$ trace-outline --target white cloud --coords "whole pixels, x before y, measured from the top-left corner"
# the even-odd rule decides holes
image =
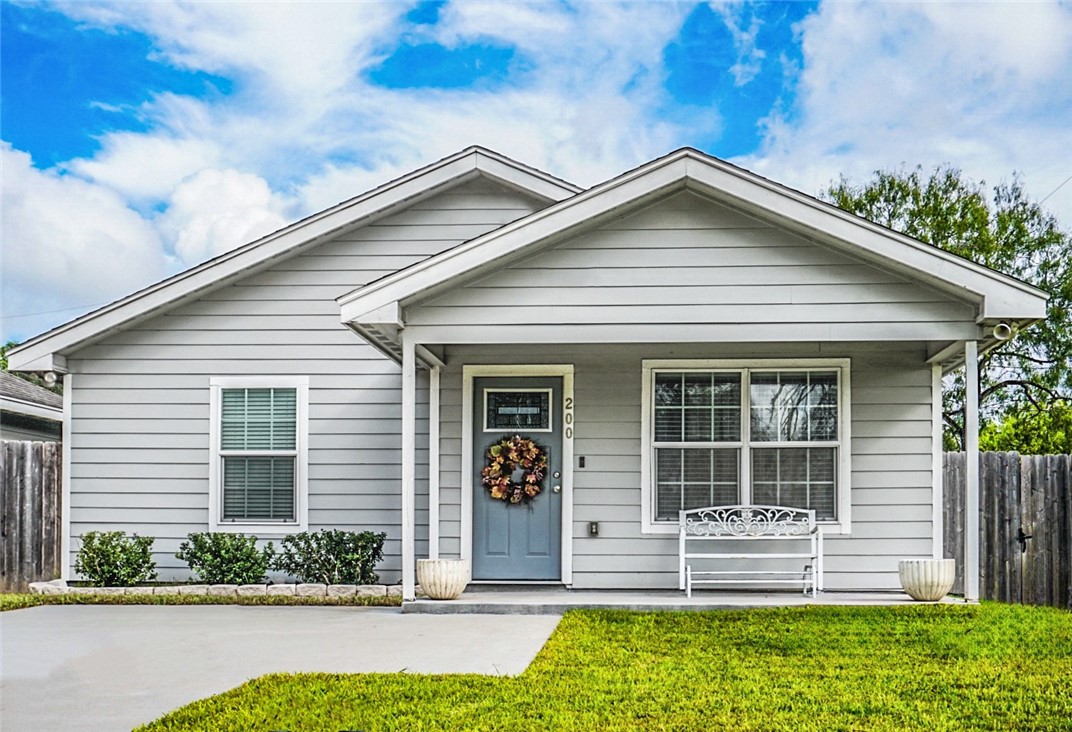
[[[206,167],[216,164],[221,156],[212,138],[199,140],[191,137],[183,139],[172,137],[166,133],[152,133],[114,132],[102,137],[102,150],[91,159],[78,159],[70,162],[67,167],[81,176],[114,190],[137,204],[146,204],[166,198],[178,182]]]
[[[78,313],[25,315],[74,307],[105,304],[164,276],[166,265],[156,230],[125,204],[119,195],[74,177],[42,172],[32,167],[30,156],[0,142],[0,163],[2,167],[3,311],[3,339],[22,339]]]
[[[258,176],[233,170],[205,169],[180,184],[170,196],[167,210],[159,219],[158,224],[168,241],[173,241],[175,254],[183,265],[191,266],[276,230],[285,225],[285,220],[278,212],[279,204],[275,201],[266,182]]]
[[[1042,3],[829,3],[802,22],[803,56],[795,118],[771,118],[765,149],[738,162],[810,193],[818,190],[843,173],[862,180],[877,168],[948,163],[958,166],[969,176],[993,184],[1009,178],[1013,171],[1023,172],[1028,189],[1040,199],[1069,175],[1067,150],[1072,149],[1072,86],[1067,81],[1072,64],[1072,6]],[[1072,229],[1072,190],[1068,187],[1045,203]]]

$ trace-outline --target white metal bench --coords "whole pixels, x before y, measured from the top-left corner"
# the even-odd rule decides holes
[[[805,594],[810,590],[813,597],[823,589],[823,532],[816,523],[814,510],[774,506],[744,505],[729,505],[694,509],[679,512],[679,586],[690,598],[693,585],[704,584],[800,584]],[[723,542],[761,541],[791,541],[801,545],[807,542],[807,548],[800,546],[798,551],[768,553],[728,552],[698,552],[697,542],[712,540]],[[697,571],[693,567],[692,561],[775,560],[788,560],[807,559],[802,569],[728,569]]]

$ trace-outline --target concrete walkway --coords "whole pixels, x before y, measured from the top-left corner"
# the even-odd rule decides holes
[[[180,606],[70,606],[39,607],[0,613],[0,727],[6,732],[26,730],[128,730],[187,703],[228,689],[269,672],[380,672],[518,674],[526,668],[558,623],[557,616],[403,615],[396,609],[330,607]]]

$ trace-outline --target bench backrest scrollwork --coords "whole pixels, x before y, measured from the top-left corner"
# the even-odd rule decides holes
[[[680,512],[681,529],[687,537],[708,538],[751,538],[804,537],[816,532],[815,511],[811,510],[776,506],[746,505],[732,505],[701,508]]]

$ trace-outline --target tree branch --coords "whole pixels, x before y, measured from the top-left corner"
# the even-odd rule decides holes
[[[993,357],[1008,357],[1022,359],[1041,365],[1047,365],[1056,363],[1056,359],[1043,359],[1017,352],[995,351],[990,355]]]
[[[979,398],[980,402],[984,399],[1000,389],[1007,386],[1019,386],[1023,388],[1025,395],[1033,404],[1037,404],[1032,396],[1028,387],[1036,389],[1043,392],[1053,400],[1061,398],[1061,394],[1054,390],[1032,381],[1017,379],[1010,379],[1002,381],[991,386],[981,392]]]

